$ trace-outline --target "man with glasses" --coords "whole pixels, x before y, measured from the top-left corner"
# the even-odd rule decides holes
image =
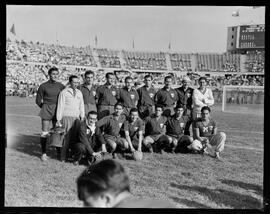
[[[200,77],[199,80],[199,88],[195,89],[194,89],[192,98],[193,102],[193,105],[192,118],[194,121],[199,118],[201,117],[201,111],[202,107],[207,106],[211,106],[214,104],[214,100],[212,91],[211,89],[206,87],[207,83],[207,81],[206,77]]]
[[[58,100],[58,104],[57,111],[56,115],[57,121],[56,125],[64,128],[65,132],[65,138],[63,144],[61,155],[61,159],[63,162],[66,158],[67,152],[68,147],[69,149],[70,130],[73,126],[75,120],[78,119],[82,122],[85,117],[85,112],[84,105],[83,96],[80,90],[77,89],[77,88],[79,84],[79,79],[76,75],[71,75],[69,78],[69,86],[67,86],[64,90],[60,92]]]
[[[87,116],[86,120],[85,120],[81,122],[78,120],[74,123],[74,127],[78,127],[76,129],[76,133],[73,132],[73,136],[71,136],[70,143],[70,147],[73,152],[73,157],[74,165],[78,165],[80,161],[84,158],[88,161],[89,165],[90,164],[96,159],[100,159],[101,157],[101,151],[97,152],[102,146],[102,142],[105,147],[105,145],[101,139],[101,134],[100,129],[96,126],[97,118],[97,112],[95,111],[90,111]]]
[[[49,79],[48,81],[40,85],[38,89],[36,99],[36,103],[41,109],[39,115],[41,117],[42,131],[40,140],[42,153],[41,158],[42,162],[47,160],[46,150],[46,146],[47,138],[49,135],[50,126],[51,122],[54,128],[56,121],[56,113],[58,94],[59,96],[60,91],[64,89],[64,85],[57,81],[59,73],[58,69],[55,67],[53,67],[48,70]]]

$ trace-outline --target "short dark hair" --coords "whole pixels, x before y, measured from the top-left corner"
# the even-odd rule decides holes
[[[148,78],[152,78],[150,79],[153,80],[153,77],[149,74],[148,74],[144,76],[144,79]]]
[[[122,103],[123,102],[118,102],[114,105],[114,109],[116,106],[121,106],[123,108],[124,107]]]
[[[155,109],[160,108],[161,108],[163,112],[164,108],[163,105],[159,104],[156,104],[155,107]]]
[[[133,112],[138,112],[138,109],[136,108],[131,108],[130,113],[131,114]]]
[[[96,111],[91,111],[87,114],[87,118],[91,115],[98,115]]]
[[[134,79],[130,76],[128,76],[125,78],[125,82],[130,79],[131,80],[132,80]]]
[[[200,77],[198,81],[201,82],[199,81],[203,80],[207,81],[207,78],[205,77]]]
[[[176,104],[178,105],[174,108],[176,109],[183,108],[185,110],[186,109],[185,105],[181,104]]]
[[[111,75],[115,76],[114,73],[110,72],[109,72],[107,73],[106,73],[105,77],[108,78],[110,74]]]
[[[115,161],[110,159],[106,159],[99,162],[85,169],[77,179],[78,198],[82,201],[81,188],[85,188],[89,195],[95,196],[108,191],[115,195],[117,195],[122,192],[126,191],[130,192],[130,188],[129,179],[122,165]]]
[[[210,107],[206,106],[204,106],[203,108],[202,106],[201,113],[205,110],[208,110],[210,114],[211,110]]]
[[[168,79],[172,79],[174,78],[170,75],[169,75],[165,77],[164,80],[165,81]]]
[[[69,82],[71,82],[74,78],[78,78],[79,77],[75,75],[71,75],[69,78]]]
[[[52,72],[55,71],[59,72],[58,68],[54,66],[48,70],[48,75],[51,75]]]
[[[91,70],[87,70],[84,75],[85,77],[90,74],[92,74],[94,77],[95,73]]]

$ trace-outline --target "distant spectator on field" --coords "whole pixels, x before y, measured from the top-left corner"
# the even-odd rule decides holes
[[[66,158],[67,152],[69,145],[70,134],[70,130],[73,126],[75,120],[80,119],[82,122],[85,117],[85,114],[83,96],[80,90],[77,89],[77,88],[79,84],[79,79],[76,75],[71,75],[69,78],[69,85],[65,89],[60,92],[58,100],[57,115],[56,113],[57,123],[58,126],[62,126],[65,130],[65,139],[63,143],[62,151],[62,155],[61,158],[63,162]]]
[[[119,94],[119,102],[121,102],[123,104],[124,108],[123,114],[124,114],[127,116],[129,116],[130,109],[132,108],[136,108],[137,106],[138,101],[139,97],[137,92],[135,88],[134,90],[133,83],[133,78],[129,76],[125,78],[125,85],[124,87],[120,89]]]
[[[40,85],[38,89],[36,99],[36,103],[41,109],[39,115],[41,118],[42,128],[41,139],[40,137],[41,149],[42,153],[41,158],[42,162],[47,160],[46,150],[46,146],[47,138],[49,134],[50,126],[51,121],[54,128],[55,125],[57,120],[56,119],[56,113],[58,94],[59,96],[60,91],[64,89],[64,85],[57,81],[59,73],[58,68],[54,67],[48,70],[49,79],[48,81]],[[58,149],[58,153],[59,155],[59,151]]]
[[[148,199],[137,199],[132,196],[131,193],[129,181],[129,178],[122,165],[114,160],[107,159],[95,164],[84,170],[81,174],[77,179],[77,188],[78,196],[79,200],[83,201],[85,207],[118,208],[177,208],[168,202],[160,200]]]
[[[168,117],[174,114],[174,109],[178,100],[178,95],[176,91],[171,87],[173,78],[172,76],[167,76],[164,78],[164,82],[165,86],[159,90],[158,91],[155,96],[155,98],[156,104],[161,105],[163,108],[163,115],[167,117]]]
[[[97,85],[94,85],[94,77],[95,75],[93,71],[89,70],[85,72],[84,76],[85,82],[77,88],[82,92],[83,96],[85,111],[85,115],[89,115],[87,114],[91,111],[97,111],[96,103],[96,99],[95,97],[96,95]]]
[[[155,102],[154,98],[156,91],[154,88],[152,84],[153,78],[151,75],[146,75],[144,78],[144,86],[140,87],[137,91],[139,96],[138,105],[139,114],[142,119],[143,119],[154,113],[155,110],[154,105],[155,107]]]
[[[211,110],[208,106],[204,106],[201,110],[201,118],[194,122],[195,135],[194,138],[195,139],[200,141],[205,149],[204,148],[204,153],[216,158],[220,159],[220,154],[224,149],[226,137],[226,134],[223,132],[217,132],[217,126],[215,121],[210,117]],[[192,148],[192,145],[189,147]]]
[[[182,86],[176,89],[176,90],[178,94],[178,99],[179,97],[177,104],[179,105],[183,105],[185,110],[184,112],[184,116],[185,115],[191,116],[192,112],[193,103],[192,102],[193,88],[189,87],[191,81],[189,77],[187,76],[185,76],[182,81]]]
[[[106,116],[110,115],[110,114],[114,113],[114,107],[117,102],[119,98],[119,92],[118,88],[114,85],[115,83],[115,75],[112,73],[106,73],[106,82],[105,84],[98,87],[96,92],[96,96],[98,103],[97,102],[98,114],[98,118],[99,120]]]
[[[211,89],[206,87],[207,83],[207,81],[206,77],[200,77],[199,80],[199,88],[195,89],[194,88],[193,94],[193,98],[192,96],[193,102],[193,109],[192,114],[193,120],[195,120],[201,116],[201,108],[205,106],[211,106],[214,104],[214,100],[213,96],[212,91]]]

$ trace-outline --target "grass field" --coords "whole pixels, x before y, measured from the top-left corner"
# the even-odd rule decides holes
[[[263,195],[263,114],[234,114],[221,112],[221,107],[217,106],[213,111],[212,116],[217,122],[220,131],[226,132],[227,138],[225,149],[221,155],[225,161],[221,162],[210,157],[192,154],[157,154],[151,155],[145,152],[144,159],[140,162],[129,160],[120,160],[130,176],[132,194],[137,197],[164,199],[169,201],[180,208],[207,208],[262,209]],[[15,97],[6,97],[6,122],[7,138],[5,184],[5,206],[21,206],[26,207],[30,206],[39,207],[78,207],[83,204],[77,199],[76,184],[76,179],[85,166],[75,166],[70,163],[63,163],[56,160],[54,149],[49,149],[48,154],[51,158],[46,162],[41,162],[40,155],[39,135],[41,128],[40,120],[38,116],[39,109],[35,106],[33,97],[28,99]]]

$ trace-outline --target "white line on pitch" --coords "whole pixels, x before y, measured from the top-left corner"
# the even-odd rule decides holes
[[[241,133],[246,133],[249,134],[247,133],[258,134],[262,134],[263,136],[264,132],[249,131],[243,131],[235,129],[228,129],[224,132],[226,133],[226,131],[230,132]]]
[[[41,118],[39,116],[35,115],[29,115],[15,114],[6,114],[6,116],[13,116],[26,117],[37,118]]]
[[[254,150],[259,151],[263,151],[263,149],[261,148],[248,147],[238,146],[231,145],[225,144],[225,147],[228,147],[241,149]]]

